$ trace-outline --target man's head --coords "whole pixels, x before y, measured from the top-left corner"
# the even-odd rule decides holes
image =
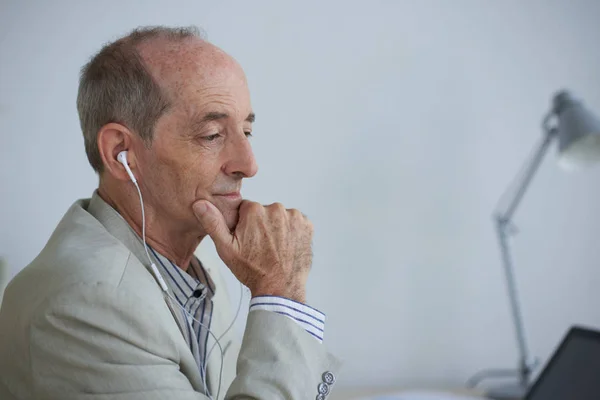
[[[236,225],[242,179],[256,175],[257,167],[248,139],[254,118],[245,76],[238,63],[221,50],[201,38],[196,28],[139,28],[128,35],[104,47],[82,70],[77,103],[87,154],[91,165],[100,175],[101,185],[117,190],[130,179],[116,158],[120,151],[127,150],[129,163],[141,186],[145,202],[153,208],[154,212],[185,229],[193,230],[198,224],[191,207],[196,200],[205,199],[215,204],[223,214],[230,228]]]

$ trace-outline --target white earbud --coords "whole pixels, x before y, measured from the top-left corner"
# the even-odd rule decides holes
[[[127,159],[127,151],[122,151],[118,154],[117,159],[125,168],[130,178],[134,184],[137,183],[136,179],[131,170],[128,164]]]

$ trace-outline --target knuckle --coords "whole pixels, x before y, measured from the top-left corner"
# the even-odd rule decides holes
[[[240,210],[243,206],[247,212],[251,213],[255,213],[259,212],[263,209],[262,205],[256,202],[248,201],[246,201],[241,205]]]
[[[240,212],[241,212],[250,208],[253,202],[246,200],[242,200],[242,201],[239,208]]]
[[[295,209],[290,209],[288,210],[287,211],[291,218],[296,219],[300,219],[304,216],[303,215],[299,210]]]
[[[207,234],[211,235],[215,233],[217,230],[217,224],[212,221],[208,223],[207,223],[204,228]]]
[[[277,202],[272,204],[265,207],[265,209],[271,218],[275,218],[278,219],[285,215],[286,214],[286,210],[282,203]]]
[[[278,202],[274,203],[270,206],[273,210],[280,212],[283,211],[285,211],[285,208],[282,203]]]

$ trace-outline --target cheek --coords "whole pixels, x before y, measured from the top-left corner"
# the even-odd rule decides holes
[[[210,156],[204,156],[200,155],[187,165],[183,165],[182,168],[185,172],[185,180],[189,189],[193,190],[195,199],[208,197],[213,190],[220,174],[221,168],[217,158]]]
[[[171,203],[167,199],[172,198],[173,194],[177,189],[180,178],[172,167],[154,158],[147,160],[144,176],[142,178],[143,185],[146,186],[151,195],[154,199],[157,206],[166,202]]]
[[[160,151],[150,154],[146,162],[149,174],[153,184],[155,193],[172,205],[177,202],[178,207],[188,208],[196,200],[202,198],[209,198],[221,173],[220,150],[212,148],[201,148],[196,144],[181,141],[173,143],[161,143]],[[170,196],[171,200],[166,200],[163,196]]]
[[[200,197],[204,197],[207,192],[206,187],[210,187],[208,180],[204,175],[198,173],[195,166],[184,165],[173,162],[166,163],[156,162],[149,168],[147,180],[146,190],[150,192],[154,207],[170,217],[173,220],[185,221],[190,219],[195,222],[195,218],[191,210],[191,204]]]
[[[176,157],[169,157],[165,154],[157,154],[154,148],[149,150],[144,154],[143,159],[144,173],[142,177],[146,186],[150,188],[154,196],[161,197],[168,195],[173,196],[173,191],[182,186],[184,177],[182,174],[186,172],[179,164]]]

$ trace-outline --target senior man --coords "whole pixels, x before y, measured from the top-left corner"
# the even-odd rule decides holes
[[[99,175],[99,186],[91,198],[78,201],[68,210],[39,256],[9,283],[0,312],[0,399],[104,400],[121,399],[324,399],[332,388],[338,363],[323,346],[324,315],[305,304],[305,286],[311,263],[312,225],[300,212],[275,204],[266,207],[241,198],[242,180],[258,173],[249,140],[254,119],[246,78],[240,66],[223,51],[202,39],[195,28],[142,27],[101,49],[82,70],[77,103],[88,161]],[[226,291],[216,269],[207,268],[193,255],[203,237],[211,236],[220,257],[240,282],[249,288],[252,298],[243,341],[238,345],[227,328],[232,321]]]

